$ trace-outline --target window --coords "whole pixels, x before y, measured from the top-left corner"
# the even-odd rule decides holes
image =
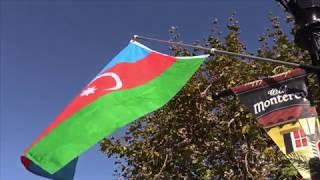
[[[303,148],[308,146],[307,138],[303,130],[304,129],[296,129],[298,130],[294,130],[291,134],[292,139],[293,143],[295,149],[298,149]]]

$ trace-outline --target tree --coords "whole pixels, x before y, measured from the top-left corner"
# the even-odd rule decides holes
[[[256,118],[244,108],[236,97],[226,97],[219,100],[213,100],[212,93],[264,77],[289,70],[287,67],[251,61],[247,59],[238,59],[234,57],[217,55],[209,59],[193,77],[187,85],[181,90],[177,96],[161,109],[133,123],[129,126],[125,135],[120,138],[105,138],[100,142],[101,150],[109,156],[117,157],[115,176],[133,179],[212,179],[226,179],[238,179],[249,178],[253,179],[299,177],[298,173],[264,131],[256,122]],[[288,38],[292,36],[285,34],[281,28],[278,18],[270,16],[271,26],[259,38],[260,46],[255,55],[299,63],[310,63],[310,58],[307,52],[300,49]],[[233,52],[246,53],[246,46],[239,40],[240,27],[234,15],[232,15],[227,26],[227,35],[223,37],[218,31],[218,21],[214,20],[211,34],[202,42],[195,42],[207,47],[213,47]],[[320,100],[320,92],[315,76],[309,75],[310,91],[314,96],[316,100]],[[191,51],[187,49],[176,47],[171,47],[172,53],[176,55],[191,55],[209,53],[197,50]],[[170,31],[174,40],[179,40],[179,35],[173,27]],[[315,101],[319,112],[319,101]]]

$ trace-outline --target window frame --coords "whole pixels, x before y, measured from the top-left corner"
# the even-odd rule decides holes
[[[292,138],[292,143],[294,151],[297,150],[301,150],[307,148],[309,145],[307,137],[305,133],[302,128],[298,129],[294,129],[294,130],[290,132],[291,140]],[[300,141],[301,145],[300,147],[297,147],[296,141],[300,140],[298,141]],[[297,132],[299,137],[297,138],[295,138],[294,133]],[[305,139],[306,141],[306,145],[303,144],[303,140]],[[304,136],[301,136],[301,132],[303,132]]]

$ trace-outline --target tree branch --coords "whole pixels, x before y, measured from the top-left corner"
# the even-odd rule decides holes
[[[253,175],[250,173],[248,165],[248,151],[245,155],[245,164],[247,173],[249,174],[252,179],[254,179]]]
[[[201,97],[207,96],[206,95],[209,89],[212,85],[211,83],[204,91],[200,93]]]
[[[167,161],[168,157],[168,154],[166,154],[165,160],[158,174],[155,175],[153,179],[155,180],[159,177],[166,166]]]

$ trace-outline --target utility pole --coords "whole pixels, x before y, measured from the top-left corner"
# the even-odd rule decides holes
[[[297,30],[295,34],[295,42],[299,47],[303,49],[308,50],[312,60],[312,64],[315,66],[320,66],[320,0],[277,0],[286,10],[286,11],[292,14],[295,20],[295,24],[297,25]],[[320,72],[317,72],[318,79],[320,84]]]
[[[286,11],[292,14],[294,18],[297,29],[295,33],[295,42],[299,47],[303,49],[308,50],[311,57],[312,63],[315,67],[320,65],[320,0],[275,0],[280,2],[282,6],[286,9]],[[318,157],[310,158],[309,164],[311,175],[312,180],[316,180],[320,179],[320,161]],[[320,83],[320,72],[318,71],[314,73],[316,73],[318,77],[319,85]]]

